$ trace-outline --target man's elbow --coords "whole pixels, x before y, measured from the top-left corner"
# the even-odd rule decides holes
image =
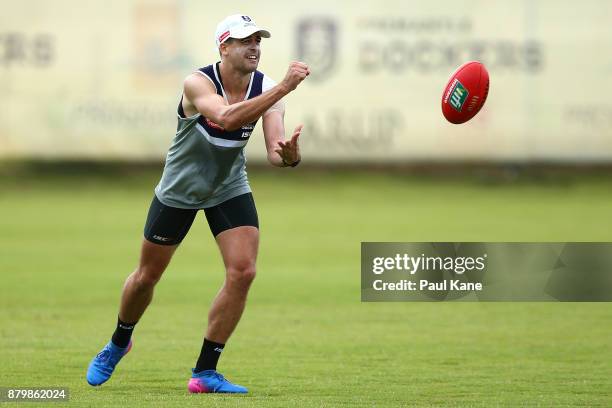
[[[218,123],[224,130],[229,131],[234,131],[240,129],[242,126],[231,113],[227,112],[225,112],[220,115],[218,119]]]
[[[226,131],[233,131],[241,128],[242,124],[238,123],[234,115],[230,109],[220,109],[216,111],[211,111],[207,114],[203,113],[205,109],[200,109],[198,106],[198,110],[205,118],[221,128]]]

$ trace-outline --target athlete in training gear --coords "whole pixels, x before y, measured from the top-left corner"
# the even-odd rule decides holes
[[[186,78],[178,110],[178,129],[168,153],[163,174],[155,192],[147,218],[139,266],[126,280],[122,295],[117,326],[111,340],[91,362],[87,372],[87,381],[92,385],[101,385],[109,379],[119,361],[131,349],[131,334],[152,299],[154,288],[168,265],[176,249],[187,233],[198,211],[203,208],[211,230],[218,244],[226,269],[226,278],[209,311],[207,329],[200,355],[188,384],[188,390],[195,393],[214,392],[245,393],[248,389],[230,382],[215,370],[221,352],[236,326],[244,309],[249,288],[254,277],[259,237],[257,213],[246,174],[244,148],[258,120],[262,118],[264,135],[269,162],[276,167],[294,167],[301,161],[298,142],[302,127],[296,127],[290,139],[285,141],[283,97],[295,89],[310,73],[308,66],[300,62],[291,63],[285,77],[278,85],[258,70],[261,38],[270,38],[270,32],[259,28],[249,16],[234,15],[228,17],[218,25],[215,39],[222,61],[198,70]]]

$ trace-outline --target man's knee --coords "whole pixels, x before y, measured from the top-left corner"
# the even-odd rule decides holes
[[[136,283],[139,288],[147,289],[155,286],[161,277],[168,265],[178,245],[170,246],[164,246],[153,243],[143,239],[140,261],[139,265],[132,276],[132,280]]]
[[[148,265],[146,266],[139,266],[135,272],[135,280],[139,287],[146,288],[154,287],[160,280],[165,268],[157,266]]]
[[[256,269],[254,263],[246,262],[247,263],[238,264],[228,267],[227,272],[227,283],[239,289],[248,289],[251,284],[255,278],[256,274]]]

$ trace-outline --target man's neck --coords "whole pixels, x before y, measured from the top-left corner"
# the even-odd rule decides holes
[[[224,90],[234,98],[244,98],[251,78],[251,73],[242,73],[234,69],[231,65],[223,61],[220,64],[219,69],[223,83]]]

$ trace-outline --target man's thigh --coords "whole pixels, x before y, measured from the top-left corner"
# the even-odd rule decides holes
[[[254,267],[258,250],[259,236],[259,225],[256,207],[251,192],[233,198],[213,207],[205,209],[205,214],[211,230],[218,244],[226,267],[232,267],[241,269],[247,267]]]
[[[247,193],[238,196],[212,207],[204,209],[207,220],[212,234],[216,237],[223,232],[240,227],[244,227],[249,226],[258,229],[259,225],[257,212],[254,200],[251,193]]]
[[[193,222],[198,210],[196,209],[181,209],[167,206],[162,203],[154,196],[148,213],[144,231],[144,236],[147,241],[159,245],[172,246],[180,244],[188,232]]]
[[[227,230],[217,235],[216,239],[226,268],[230,268],[242,270],[249,268],[254,268],[257,256],[259,240],[259,230],[251,226],[243,226]]]

